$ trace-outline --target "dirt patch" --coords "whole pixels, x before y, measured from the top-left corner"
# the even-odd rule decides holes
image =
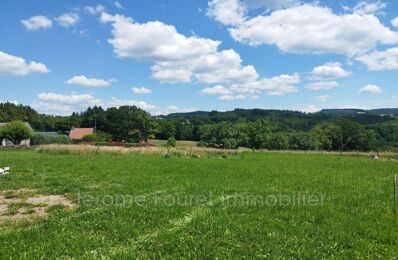
[[[39,194],[37,190],[29,189],[20,189],[16,190],[10,190],[0,191],[0,222],[11,221],[30,220],[46,216],[55,209],[71,209],[75,207],[75,205],[63,195],[47,195]]]

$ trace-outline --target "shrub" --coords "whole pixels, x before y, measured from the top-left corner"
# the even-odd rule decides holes
[[[37,145],[56,144],[71,144],[72,142],[73,141],[69,138],[70,137],[65,135],[53,136],[49,135],[40,133],[34,133],[31,138],[31,145]]]
[[[10,141],[15,145],[19,145],[22,141],[28,139],[32,136],[32,132],[30,128],[20,121],[13,121],[1,127],[0,128],[0,140],[6,139]]]
[[[84,136],[83,136],[81,140],[83,142],[94,142],[98,141],[98,138],[96,134],[88,134]]]
[[[54,143],[57,144],[72,144],[72,141],[69,136],[64,135],[60,135],[54,138]]]
[[[166,145],[166,147],[175,147],[176,145],[176,140],[174,138],[170,137],[171,138],[168,138]]]

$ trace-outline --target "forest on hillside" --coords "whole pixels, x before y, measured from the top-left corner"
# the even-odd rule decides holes
[[[398,150],[398,117],[394,114],[397,110],[361,111],[346,111],[342,110],[324,111],[316,113],[305,113],[294,111],[268,110],[258,109],[236,109],[232,111],[224,112],[213,111],[209,112],[200,111],[189,113],[173,114],[155,117],[135,106],[126,106],[104,109],[100,107],[92,107],[80,113],[74,113],[69,116],[56,116],[39,114],[35,110],[28,106],[3,103],[0,107],[0,122],[8,122],[18,120],[30,123],[34,131],[54,131],[65,135],[73,127],[96,127],[96,132],[108,135],[113,141],[137,142],[151,138],[163,139],[174,138],[178,140],[186,140],[199,141],[199,145],[212,147],[229,148],[246,147],[256,149],[328,150],[333,151],[365,151]]]

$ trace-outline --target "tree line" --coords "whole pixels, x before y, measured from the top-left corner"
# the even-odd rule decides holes
[[[199,145],[212,147],[229,148],[245,147],[256,149],[275,149],[348,151],[396,150],[398,146],[398,119],[393,115],[389,116],[365,113],[348,115],[321,113],[310,114],[292,111],[288,111],[253,109],[236,109],[232,111],[224,112],[215,111],[186,113],[155,117],[141,109],[134,106],[125,106],[105,109],[96,106],[79,113],[74,113],[69,116],[54,116],[39,114],[28,106],[6,103],[0,105],[0,122],[7,122],[15,120],[29,122],[35,131],[55,131],[65,135],[73,127],[95,127],[98,134],[114,141],[133,142],[146,141],[153,138],[165,140],[171,138],[179,140],[187,140],[198,141]]]

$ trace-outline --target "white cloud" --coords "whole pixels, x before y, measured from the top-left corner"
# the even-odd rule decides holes
[[[39,100],[46,102],[52,102],[66,104],[72,104],[70,105],[77,104],[82,104],[91,105],[100,104],[100,100],[95,98],[90,94],[72,94],[68,95],[62,94],[53,93],[49,92],[51,93],[40,93],[38,96]]]
[[[144,101],[126,100],[120,99],[113,97],[109,100],[102,100],[96,98],[90,94],[74,94],[76,93],[69,94],[47,93],[40,93],[38,96],[40,102],[33,104],[32,107],[42,113],[50,114],[69,115],[73,112],[78,112],[82,111],[86,109],[90,106],[101,106],[105,108],[114,107],[127,106],[136,106],[144,110],[149,111],[155,112],[156,106],[148,103]]]
[[[150,94],[152,93],[151,89],[143,87],[133,87],[132,89],[133,93],[138,94]]]
[[[36,31],[42,29],[47,29],[52,27],[52,21],[48,18],[46,16],[38,15],[39,16],[34,16],[26,20],[21,20],[21,22],[26,29],[30,31]]]
[[[157,115],[165,115],[173,113],[186,113],[195,111],[199,110],[196,108],[179,108],[176,106],[174,104],[163,109],[153,111],[152,114]]]
[[[85,109],[85,107],[78,107],[75,105],[62,104],[43,102],[39,102],[31,105],[31,107],[40,113],[46,114],[57,115],[67,116],[72,114],[74,112],[79,112]]]
[[[376,51],[363,55],[356,57],[357,60],[362,62],[363,63],[367,66],[369,70],[374,71],[397,70],[398,68],[398,47],[394,47],[396,48],[391,48],[384,51]]]
[[[379,87],[375,85],[369,85],[371,84],[367,85],[360,89],[359,92],[364,93],[378,94],[382,93],[382,89]]]
[[[104,12],[101,16],[101,21],[105,23],[108,22],[112,23],[113,28],[112,33],[114,38],[107,40],[114,48],[115,53],[121,57],[127,57],[140,60],[148,60],[154,63],[151,68],[152,72],[152,77],[162,82],[173,83],[191,82],[196,81],[204,83],[224,83],[253,81],[257,79],[258,75],[253,66],[242,66],[240,55],[233,50],[229,50],[217,51],[221,42],[195,36],[187,37],[177,32],[175,27],[157,21],[140,24],[135,22],[130,18],[118,15],[112,16]]]
[[[306,85],[306,88],[312,90],[326,90],[334,88],[339,87],[339,83],[335,81],[323,81],[321,82],[317,82],[311,83]]]
[[[144,101],[125,100],[120,99],[113,97],[112,98],[110,101],[105,102],[104,106],[107,107],[111,107],[130,106],[136,106],[144,110],[149,111],[153,110],[157,107]]]
[[[153,77],[163,82],[185,82],[198,81],[204,83],[222,83],[245,82],[256,80],[258,75],[254,67],[250,65],[246,66],[241,66],[241,59],[238,53],[231,49],[202,55],[194,58],[178,61],[164,61],[158,62],[152,67]]]
[[[120,9],[124,9],[124,7],[119,1],[115,1],[115,3],[114,3],[116,7]]]
[[[120,15],[113,16],[106,13],[102,13],[101,18],[101,22],[106,23],[112,23],[113,28],[112,33],[114,38],[107,41],[114,47],[115,52],[118,56],[138,59],[163,61],[180,60],[187,59],[216,51],[221,42],[215,41],[208,39],[196,37],[195,36],[187,37],[177,32],[174,26],[165,24],[158,21],[153,21],[141,24],[135,22],[130,18]]]
[[[265,44],[272,45],[276,45],[281,51],[292,53],[332,53],[345,54],[351,56],[371,50],[378,44],[393,44],[398,42],[398,32],[392,30],[382,24],[377,17],[372,15],[348,14],[337,15],[327,8],[308,4],[304,4],[300,6],[277,10],[268,15],[260,15],[248,20],[236,27],[229,30],[232,37],[237,41],[254,46]]]
[[[246,96],[241,94],[242,95],[223,95],[219,97],[219,100],[227,101],[240,100],[245,100],[246,98]]]
[[[347,71],[342,68],[340,63],[336,62],[330,62],[332,63],[327,63],[321,66],[320,66],[313,68],[312,73],[314,79],[317,80],[329,80],[343,78],[349,76],[351,73]]]
[[[387,3],[380,1],[376,1],[378,2],[359,2],[358,4],[351,8],[346,6],[342,7],[347,11],[351,11],[354,13],[361,15],[372,14],[376,15],[379,14],[383,14],[382,10],[386,8],[387,7]]]
[[[265,8],[268,11],[277,9],[290,7],[298,5],[301,2],[297,0],[212,0],[208,2],[208,7],[206,15],[218,22],[225,25],[238,25],[244,22],[247,18],[248,12],[253,10]]]
[[[295,85],[301,82],[300,76],[296,73],[291,75],[283,74],[275,77],[269,78],[265,78],[255,81],[250,82],[245,84],[233,84],[230,89],[234,92],[237,93],[249,94],[260,93],[263,91],[265,91],[267,95],[274,96],[279,96],[287,94],[292,93],[298,92],[298,88]]]
[[[13,103],[11,104],[18,105],[19,103],[19,102],[15,100],[0,100],[0,104],[9,103]]]
[[[91,15],[95,15],[101,13],[105,11],[105,7],[101,5],[98,5],[94,7],[92,6],[88,6],[84,7],[84,11]]]
[[[331,96],[327,95],[322,95],[320,96],[316,96],[315,99],[316,100],[320,102],[325,102],[331,98]]]
[[[54,19],[58,22],[58,24],[64,27],[68,28],[75,25],[79,22],[80,18],[78,14],[76,13],[65,13]]]
[[[114,47],[114,51],[118,56],[131,58],[139,60],[147,60],[152,61],[152,77],[162,82],[172,83],[193,82],[222,85],[224,89],[219,87],[204,89],[202,94],[211,94],[225,96],[221,99],[231,99],[240,100],[244,98],[250,98],[264,91],[269,95],[282,95],[299,91],[296,86],[301,80],[299,74],[287,75],[281,75],[277,77],[260,79],[254,67],[250,65],[243,66],[240,55],[233,50],[218,50],[221,42],[195,36],[187,37],[177,32],[176,27],[158,22],[137,23],[130,18],[119,15],[113,16],[103,12],[100,19],[104,23],[111,23],[113,37],[107,41]]]
[[[232,93],[232,91],[226,88],[221,85],[217,85],[217,86],[206,88],[201,91],[201,94],[206,95],[228,95]]]
[[[33,61],[32,61],[28,63],[21,57],[14,56],[0,51],[0,75],[24,76],[25,76],[31,73],[47,73],[51,71],[44,64]]]
[[[217,21],[225,25],[236,25],[244,22],[247,11],[245,6],[238,0],[210,0],[208,6],[207,15]]]
[[[397,17],[391,21],[392,25],[397,28],[398,28],[398,17]]]
[[[300,4],[300,0],[244,0],[244,2],[248,9],[252,10],[261,8],[265,8],[268,10],[274,10],[282,8],[286,8],[298,5]]]
[[[66,84],[73,85],[77,85],[89,87],[105,87],[109,86],[114,82],[117,80],[111,79],[112,80],[107,80],[92,78],[88,78],[85,76],[83,75],[79,75],[81,76],[75,76],[70,79],[66,81]]]
[[[314,105],[308,105],[308,106],[300,110],[306,113],[315,113],[320,111],[321,109],[318,108]]]

